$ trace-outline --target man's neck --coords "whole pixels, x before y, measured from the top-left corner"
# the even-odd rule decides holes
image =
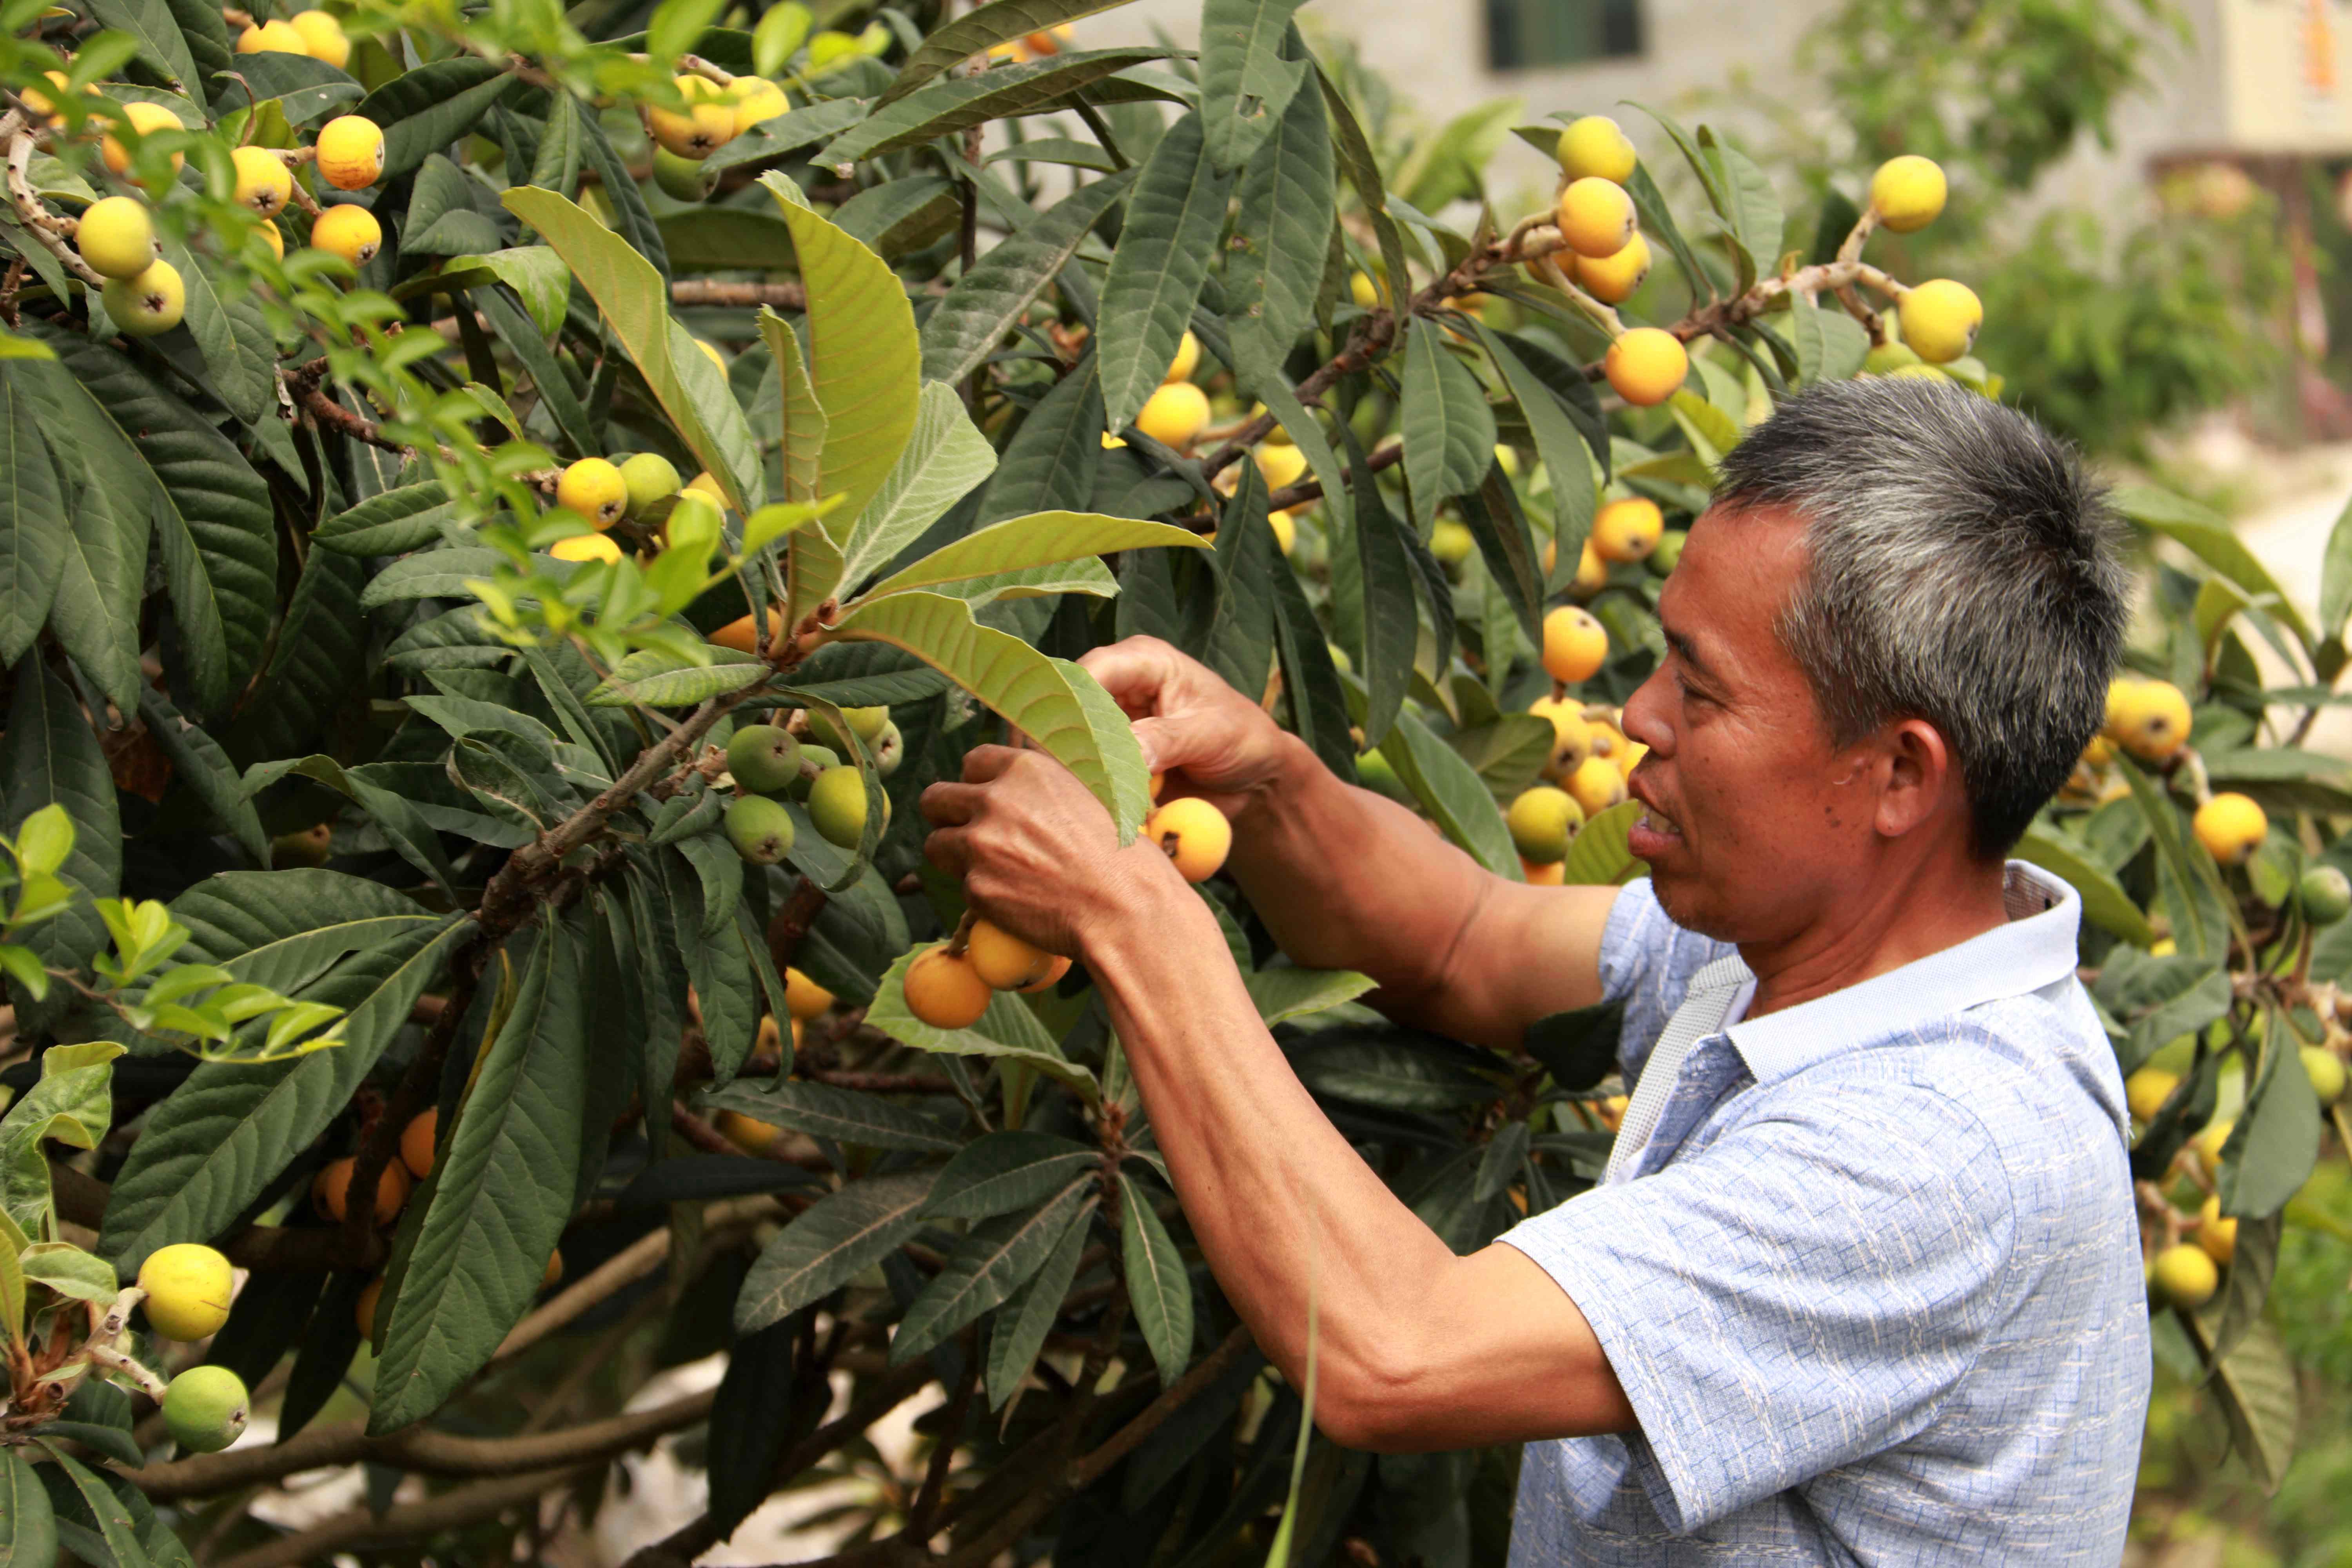
[[[1955,856],[1937,865],[1916,865],[1874,879],[1857,897],[1843,900],[1833,912],[1787,941],[1740,944],[1741,958],[1757,975],[1757,992],[1746,1014],[1751,1017],[1792,1007],[1887,973],[1995,929],[2006,921],[2003,864]]]

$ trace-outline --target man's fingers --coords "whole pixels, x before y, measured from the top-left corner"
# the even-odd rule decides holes
[[[962,777],[966,784],[985,784],[1001,776],[1024,755],[1023,750],[1015,747],[997,745],[984,745],[972,748],[964,757]]]
[[[945,874],[960,879],[970,870],[971,856],[966,829],[959,826],[948,826],[937,829],[927,837],[924,847],[925,858]]]
[[[942,780],[928,786],[919,798],[919,808],[926,819],[938,826],[961,826],[968,823],[978,814],[982,794],[981,786]]]
[[[1077,661],[1129,714],[1153,711],[1162,689],[1171,683],[1178,673],[1173,648],[1156,638],[1139,637],[1089,650]]]

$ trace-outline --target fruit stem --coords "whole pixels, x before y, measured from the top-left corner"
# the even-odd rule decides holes
[[[2200,755],[2193,746],[2184,745],[2179,752],[2177,766],[2187,773],[2194,798],[2200,806],[2210,803],[2212,793],[2208,773]]]
[[[1623,334],[1625,327],[1614,309],[1603,303],[1579,288],[1548,255],[1538,255],[1529,264],[1605,330],[1612,340]]]
[[[686,54],[677,58],[679,70],[703,77],[724,88],[731,85],[738,79],[732,74],[698,55]]]
[[[1864,211],[1840,247],[1835,259],[1841,263],[1852,263],[1857,261],[1869,237],[1880,220],[1879,212],[1874,203]]]
[[[958,927],[947,944],[947,952],[950,957],[959,958],[963,956],[969,945],[970,934],[978,918],[975,912],[967,908],[961,919]]]
[[[110,1344],[121,1336],[127,1325],[132,1310],[146,1298],[147,1292],[134,1284],[120,1292],[93,1329],[90,1342],[94,1344]]]
[[[127,1353],[110,1346],[93,1343],[85,1347],[90,1361],[95,1364],[121,1373],[133,1380],[142,1392],[160,1404],[165,1396],[168,1386],[165,1380]]]

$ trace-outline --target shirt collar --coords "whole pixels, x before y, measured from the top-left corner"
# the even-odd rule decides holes
[[[1777,1081],[1838,1052],[1899,1036],[1925,1024],[1989,1002],[2033,992],[2075,975],[2081,897],[2064,881],[2025,862],[2011,860],[2005,866],[2004,900],[2009,920],[2001,926],[1880,975],[1791,1007],[1731,1025],[1725,1031],[1759,1085]]]

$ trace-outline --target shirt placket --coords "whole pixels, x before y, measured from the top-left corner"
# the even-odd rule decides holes
[[[1685,1057],[1672,1092],[1653,1133],[1634,1163],[1622,1179],[1630,1180],[1655,1173],[1668,1163],[1692,1134],[1706,1122],[1724,1098],[1747,1076],[1747,1065],[1727,1034],[1717,1033],[1697,1041]]]

